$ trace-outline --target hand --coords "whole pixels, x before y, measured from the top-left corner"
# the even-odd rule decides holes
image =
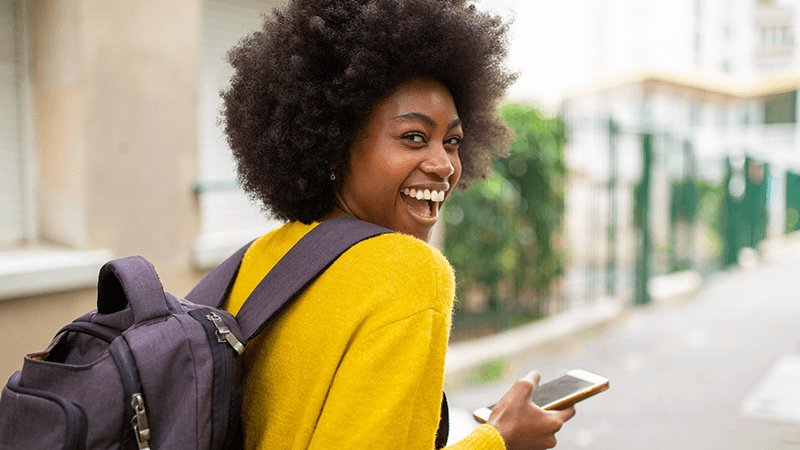
[[[575,413],[574,407],[558,411],[546,411],[531,402],[532,394],[539,384],[541,377],[538,372],[533,371],[517,381],[499,401],[493,409],[488,422],[499,431],[505,442],[507,450],[527,449],[549,449],[555,447],[557,443],[555,435],[562,427],[564,423],[573,417]]]

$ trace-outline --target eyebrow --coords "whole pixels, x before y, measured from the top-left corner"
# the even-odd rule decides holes
[[[393,120],[401,122],[404,121],[418,120],[423,122],[430,127],[434,127],[436,124],[431,118],[424,114],[416,112],[410,112],[395,117]],[[450,122],[447,129],[449,130],[461,125],[462,124],[461,120],[458,118]]]

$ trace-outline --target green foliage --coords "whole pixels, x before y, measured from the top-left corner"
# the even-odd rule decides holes
[[[566,139],[564,126],[560,119],[545,118],[536,109],[518,105],[507,105],[501,112],[503,118],[514,131],[515,135],[508,157],[495,161],[493,173],[484,180],[474,182],[467,190],[455,193],[445,209],[445,253],[455,268],[459,279],[459,298],[463,299],[466,290],[478,288],[486,298],[489,309],[513,310],[517,309],[538,310],[542,299],[549,293],[552,284],[563,272],[562,260],[559,250],[555,244],[562,227],[564,208],[565,168],[563,150]]]
[[[675,180],[671,182],[670,204],[671,222],[679,222],[693,223],[697,217],[700,199],[700,190],[698,185],[698,181],[693,178]]]
[[[700,222],[707,224],[710,230],[718,234],[721,224],[721,205],[724,200],[726,191],[725,187],[722,183],[700,179],[696,179],[695,181],[698,192],[698,197],[696,217]]]
[[[475,370],[475,375],[477,379],[475,384],[485,385],[502,379],[508,372],[509,368],[509,361],[502,359],[490,361],[482,365]]]
[[[693,261],[692,249],[687,251],[684,246],[684,254],[677,254],[678,250],[677,239],[686,239],[693,240],[694,226],[697,223],[705,224],[705,246],[711,248],[718,247],[721,238],[719,234],[720,226],[720,208],[724,198],[725,191],[722,183],[703,179],[698,177],[691,177],[680,180],[676,180],[671,183],[670,206],[670,221],[673,238],[670,270],[696,269],[695,264],[702,261]],[[688,228],[679,229],[680,222]],[[707,259],[705,255],[696,255],[703,259]]]

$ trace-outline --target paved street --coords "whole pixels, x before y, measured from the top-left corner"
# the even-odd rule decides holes
[[[572,368],[581,367],[609,376],[612,384],[609,391],[578,405],[578,414],[559,434],[559,449],[760,449],[779,450],[800,448],[800,376],[770,373],[782,361],[781,369],[794,368],[796,375],[800,353],[800,246],[794,245],[775,258],[750,269],[736,268],[708,279],[697,293],[688,298],[673,300],[631,310],[610,324],[529,352],[508,362],[508,374],[503,380],[487,385],[448,391],[455,437],[467,432],[473,423],[468,412],[479,406],[495,402],[511,383],[530,369],[538,369],[546,381]],[[761,401],[760,407],[785,413],[777,419],[769,420],[743,415],[743,406],[751,393],[772,392],[773,398]],[[775,391],[787,393],[774,398]]]

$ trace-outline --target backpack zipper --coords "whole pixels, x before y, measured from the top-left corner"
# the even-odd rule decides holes
[[[212,312],[204,316],[215,325],[217,340],[221,343],[227,342],[240,356],[243,353],[245,348],[243,344],[231,333],[229,328],[224,323],[221,317],[214,312]]]
[[[234,363],[234,358],[244,351],[244,346],[230,331],[220,316],[214,311],[204,308],[197,308],[187,313],[200,323],[206,331],[210,343],[229,344],[223,346],[211,345],[212,358],[214,366],[214,377],[212,401],[212,436],[211,449],[217,449],[228,448],[227,443],[236,438],[235,433],[238,429],[237,422],[231,422],[231,414],[235,414],[238,418],[239,410],[233,411],[234,399],[231,393],[224,388],[233,386],[235,374]],[[225,356],[227,346],[231,347],[236,353],[235,357]]]
[[[132,395],[131,406],[134,410],[134,416],[131,421],[136,438],[139,450],[149,450],[150,431],[145,408],[143,397],[141,393],[136,393]]]

